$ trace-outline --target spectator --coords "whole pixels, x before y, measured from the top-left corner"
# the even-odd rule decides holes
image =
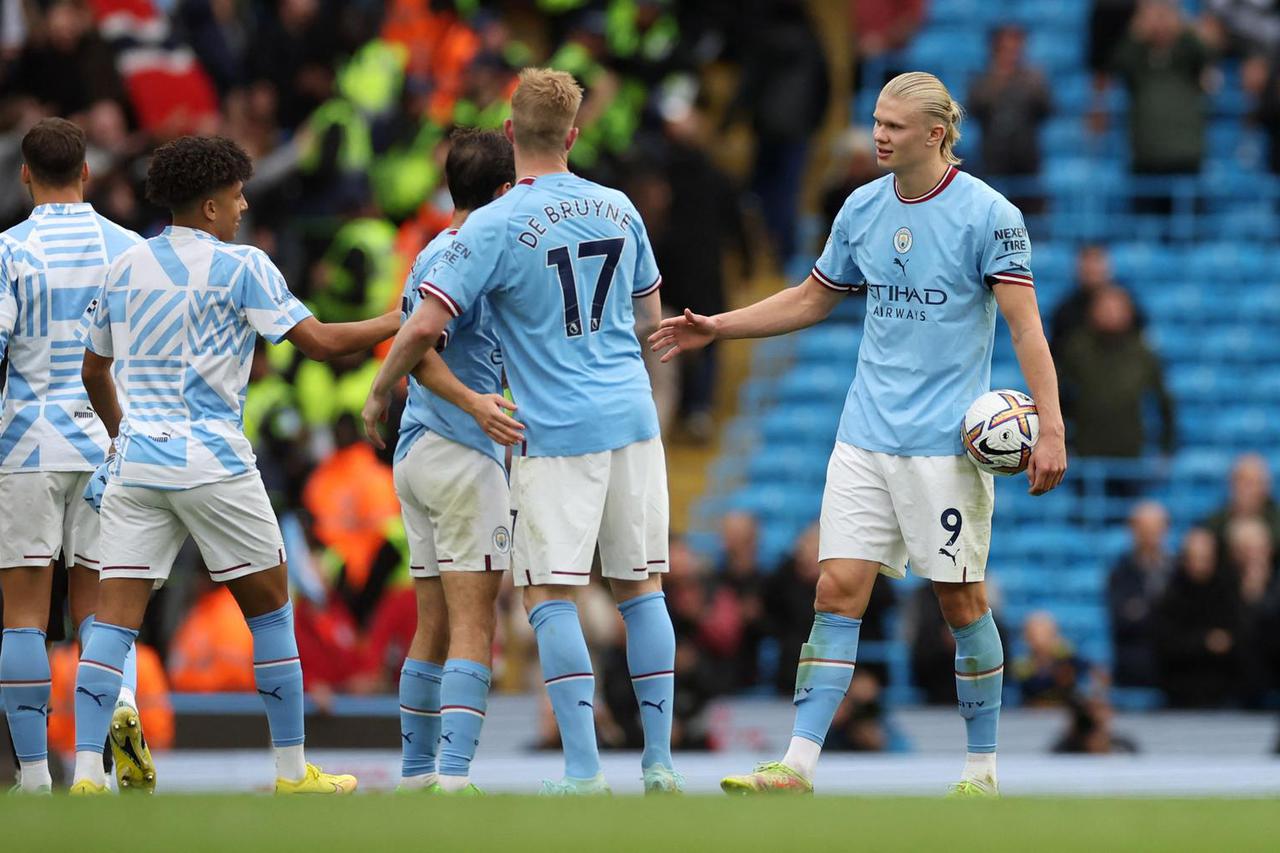
[[[859,187],[883,176],[884,172],[877,166],[874,142],[867,128],[855,126],[842,131],[832,143],[827,178],[823,181],[822,200],[823,225],[818,231],[821,240],[825,240],[839,211],[853,191]],[[822,250],[820,244],[814,248],[815,254]]]
[[[765,600],[771,635],[777,644],[777,658],[782,664],[776,671],[775,685],[777,693],[790,696],[795,688],[796,667],[793,662],[798,660],[802,645],[807,642],[813,615],[813,601],[820,572],[818,559],[819,527],[815,522],[798,536],[790,554],[769,578]]]
[[[794,254],[800,187],[808,156],[811,137],[821,125],[827,109],[830,84],[823,48],[814,30],[804,4],[798,0],[761,0],[743,13],[757,15],[742,47],[742,81],[732,114],[746,113],[757,138],[752,184],[779,263],[785,265]]]
[[[882,80],[866,80],[863,70],[868,63],[875,62],[890,53],[901,49],[909,43],[924,22],[927,11],[927,0],[855,0],[850,4],[851,18],[851,29],[856,41],[855,55],[859,63],[856,75],[855,86],[871,85],[876,86],[881,85],[896,74],[896,69]]]
[[[954,636],[942,616],[933,591],[926,585],[921,585],[912,594],[906,605],[906,632],[910,643],[912,681],[920,689],[927,704],[953,706],[956,700],[955,665],[955,643]]]
[[[75,117],[102,101],[123,101],[124,89],[115,65],[114,53],[95,31],[90,5],[69,0],[60,0],[47,7],[41,26],[36,27],[13,67],[5,77],[4,95],[30,99],[45,114]]]
[[[860,667],[854,674],[845,698],[837,710],[824,743],[824,750],[869,752],[884,751],[888,746],[888,734],[885,727],[881,677],[877,674]]]
[[[1101,696],[1086,697],[1074,696],[1067,702],[1071,721],[1068,729],[1053,747],[1052,752],[1060,754],[1095,754],[1134,753],[1138,751],[1136,743],[1131,739],[1121,735],[1115,735],[1112,730],[1114,711],[1108,702]]]
[[[1210,62],[1210,51],[1184,19],[1176,0],[1141,0],[1130,26],[1129,35],[1117,48],[1112,65],[1127,87],[1130,99],[1129,124],[1133,173],[1141,175],[1170,175],[1199,173],[1203,156],[1206,119],[1206,98],[1202,77]]]
[[[981,128],[981,168],[986,175],[1009,176],[1036,175],[1040,169],[1039,127],[1052,111],[1049,89],[1040,70],[1026,65],[1024,53],[1026,34],[1020,26],[1009,24],[996,28],[990,36],[990,62],[985,72],[971,83],[967,107]],[[1038,213],[1043,203],[1039,198],[1014,200],[1025,213]]]
[[[202,574],[196,574],[197,598],[174,634],[169,653],[168,669],[173,689],[182,692],[251,692],[255,691],[252,637],[239,608],[226,586],[215,583]]]
[[[1265,458],[1258,454],[1250,453],[1238,457],[1231,471],[1228,502],[1203,522],[1203,526],[1212,533],[1220,545],[1220,558],[1225,559],[1229,523],[1237,519],[1256,518],[1264,522],[1270,532],[1271,542],[1280,542],[1280,507],[1271,495],[1272,486],[1269,466]]]
[[[1173,567],[1173,559],[1166,542],[1170,522],[1165,508],[1155,501],[1139,503],[1130,513],[1131,548],[1113,567],[1109,576],[1107,598],[1113,653],[1112,682],[1121,687],[1150,687],[1156,684],[1156,666],[1154,640],[1155,612]]]
[[[1241,680],[1240,648],[1242,621],[1242,602],[1239,586],[1232,572],[1219,564],[1215,538],[1208,530],[1197,528],[1185,534],[1179,563],[1158,608],[1156,638],[1159,684],[1171,706],[1185,708],[1213,708],[1235,705],[1238,699]]]
[[[1095,76],[1095,82],[1101,87],[1110,71],[1112,60],[1118,46],[1125,37],[1137,6],[1137,0],[1093,0],[1089,21],[1089,30],[1087,66]]]
[[[136,645],[137,678],[136,700],[149,748],[154,751],[167,750],[175,744],[175,718],[170,699],[170,687],[162,661],[155,649],[139,641]],[[75,752],[74,695],[81,648],[77,641],[55,645],[50,654],[51,690],[48,719],[50,749],[69,757]],[[252,667],[250,663],[250,679],[252,683]]]
[[[733,682],[736,687],[749,687],[756,684],[761,641],[766,637],[766,622],[763,599],[763,580],[758,561],[758,531],[756,519],[746,512],[732,512],[725,515],[721,524],[724,553],[709,604],[709,615],[714,613],[722,629],[719,633],[726,641],[732,634],[734,641],[723,646],[724,665],[734,670]]]
[[[1110,256],[1106,247],[1100,244],[1086,244],[1079,249],[1076,256],[1076,268],[1075,289],[1056,306],[1049,322],[1049,338],[1056,354],[1060,354],[1061,345],[1076,331],[1087,327],[1090,308],[1094,295],[1106,289],[1119,286],[1113,275]],[[1135,331],[1144,331],[1146,324],[1145,313],[1135,305],[1133,311]]]
[[[1013,667],[1014,677],[1024,704],[1042,707],[1067,704],[1075,693],[1088,668],[1086,662],[1075,654],[1071,646],[1061,635],[1057,623],[1048,611],[1039,611],[1028,616],[1023,628],[1023,637],[1027,650],[1025,655],[1015,660]]]
[[[1206,38],[1217,50],[1235,56],[1247,56],[1273,53],[1280,48],[1280,8],[1270,0],[1205,0],[1202,28]]]
[[[1230,564],[1239,581],[1242,604],[1241,650],[1243,671],[1243,698],[1250,707],[1257,707],[1266,703],[1269,692],[1280,685],[1280,642],[1276,629],[1280,624],[1280,584],[1276,583],[1274,542],[1266,524],[1256,516],[1234,519],[1228,524],[1227,549]]]
[[[1143,420],[1143,405],[1150,395],[1158,406],[1161,424],[1160,449],[1169,455],[1175,447],[1174,402],[1165,385],[1161,360],[1136,331],[1132,302],[1125,291],[1112,287],[1097,292],[1089,308],[1089,326],[1073,334],[1062,345],[1058,366],[1061,379],[1064,412],[1071,429],[1070,436],[1074,452],[1083,457],[1111,457],[1136,458],[1142,455],[1148,438]],[[1108,481],[1108,494],[1133,495],[1137,485],[1121,480]]]

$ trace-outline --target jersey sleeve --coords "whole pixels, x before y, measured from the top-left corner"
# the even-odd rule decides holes
[[[292,328],[312,315],[309,309],[291,293],[283,276],[271,260],[262,251],[256,250],[248,254],[239,283],[239,307],[248,323],[261,335],[274,345],[280,343]]]
[[[662,280],[647,229],[637,214],[635,218],[637,246],[636,260],[632,283],[632,298],[640,298],[660,290]]]
[[[81,319],[76,331],[76,338],[83,343],[88,351],[104,358],[114,358],[114,352],[110,322],[110,305],[109,288],[127,274],[128,267],[118,261],[109,268],[107,276],[97,295],[90,301]]]
[[[983,281],[988,285],[1009,284],[1033,287],[1034,282],[1030,266],[1031,245],[1022,215],[1018,208],[1002,197],[992,206],[984,239],[980,270]]]
[[[847,200],[833,222],[832,229],[822,253],[812,269],[812,276],[827,288],[841,292],[851,292],[860,288],[864,278],[856,264],[853,252],[853,247],[848,235],[849,204]]]
[[[16,293],[16,281],[7,247],[0,247],[0,360],[4,357],[11,336],[16,326],[18,314],[18,305]]]
[[[481,217],[473,215],[462,227],[423,276],[418,286],[419,296],[430,296],[440,301],[454,318],[461,316],[482,296],[496,286],[506,244],[505,221],[499,218]]]
[[[426,274],[434,264],[426,263],[419,259],[411,266],[402,298],[401,309],[401,324],[405,323],[421,303],[428,291],[424,290],[423,285],[426,279]],[[454,317],[446,324],[435,346],[436,352],[443,352],[451,339],[454,328],[458,322],[458,318]]]

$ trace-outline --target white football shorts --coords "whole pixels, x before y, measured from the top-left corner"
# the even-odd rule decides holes
[[[881,573],[896,578],[905,577],[908,562],[914,574],[938,582],[977,582],[984,578],[989,549],[994,501],[993,477],[977,469],[965,456],[898,456],[866,450],[838,441],[830,458],[821,510],[819,559],[859,559],[881,563]]]
[[[403,459],[394,466],[394,481],[401,508],[410,551],[410,574],[416,578],[434,578],[445,572],[502,571],[509,569],[511,547],[510,524],[510,495],[504,468],[492,457],[430,431],[416,440]]]
[[[516,585],[587,585],[595,552],[598,543],[603,578],[640,581],[655,573],[667,573],[669,505],[665,455],[660,438],[652,438],[614,450],[575,456],[513,457],[511,478],[513,549],[512,566]]]
[[[66,565],[77,564],[93,570],[99,570],[99,516],[82,496],[93,472],[12,472],[0,474],[0,569],[24,566],[44,566],[64,554]]]
[[[185,490],[168,490],[124,485],[118,482],[109,482],[104,493],[101,510],[102,578],[151,578],[161,584],[169,576],[174,560],[189,533],[196,542],[211,578],[221,583],[273,568],[285,562],[282,534],[258,470],[231,478]]]

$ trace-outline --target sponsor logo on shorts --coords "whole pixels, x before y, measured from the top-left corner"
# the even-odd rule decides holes
[[[511,546],[511,539],[509,530],[504,526],[498,526],[493,533],[492,541],[495,549],[500,553],[507,553]]]

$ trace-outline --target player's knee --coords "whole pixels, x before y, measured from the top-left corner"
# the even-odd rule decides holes
[[[982,617],[989,608],[984,585],[980,583],[948,583],[934,582],[933,587],[944,619],[951,628],[961,628],[973,623]]]
[[[853,618],[861,618],[865,610],[869,590],[864,590],[865,583],[850,574],[823,569],[818,581],[815,596],[815,608],[816,612],[832,613]]]

